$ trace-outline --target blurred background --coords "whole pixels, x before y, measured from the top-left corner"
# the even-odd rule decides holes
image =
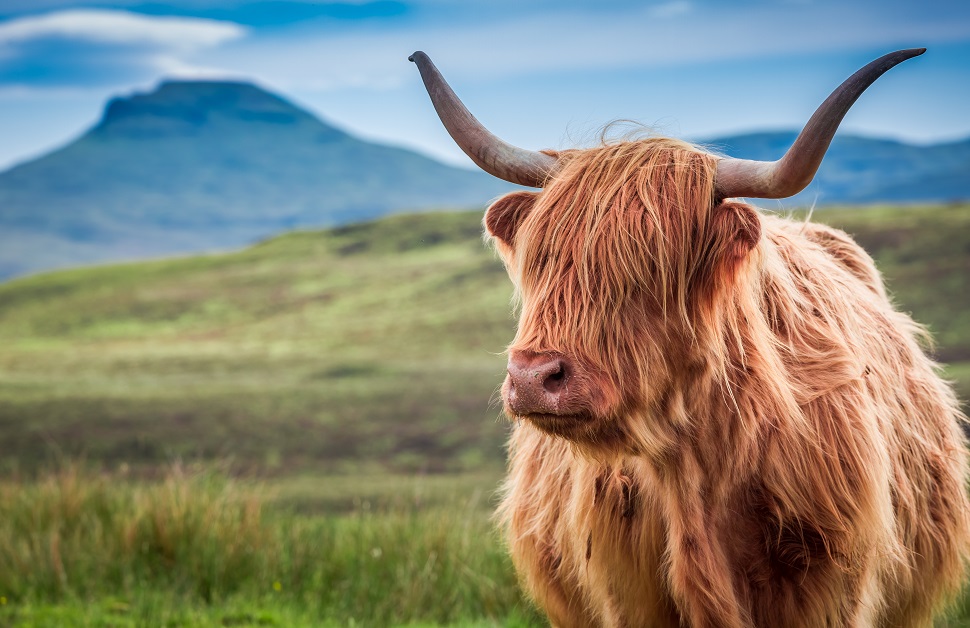
[[[481,243],[481,210],[511,186],[476,170],[441,127],[408,54],[424,49],[477,117],[504,140],[531,149],[591,146],[610,122],[691,140],[735,157],[776,160],[824,98],[858,67],[894,49],[928,48],[878,80],[850,111],[812,186],[794,199],[760,202],[766,211],[802,215],[846,229],[875,257],[899,306],[929,328],[937,342],[933,351],[965,401],[970,392],[970,4],[954,0],[627,1],[271,0],[1,0],[0,5],[0,625],[542,625],[542,618],[521,595],[489,517],[503,470],[506,429],[497,395],[514,326],[510,284],[494,253]]]

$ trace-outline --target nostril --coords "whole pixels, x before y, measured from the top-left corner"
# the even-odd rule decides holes
[[[543,382],[543,386],[546,391],[550,393],[557,393],[561,390],[565,383],[566,377],[566,370],[563,363],[559,361],[557,370],[548,375]]]
[[[511,354],[507,368],[508,375],[503,386],[503,396],[508,408],[518,415],[541,414],[561,414],[570,408],[570,403],[575,403],[576,393],[572,390],[573,378],[581,373],[571,361],[559,355],[543,353],[516,352]]]

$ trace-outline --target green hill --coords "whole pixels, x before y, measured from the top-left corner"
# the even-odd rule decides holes
[[[511,289],[501,265],[481,242],[479,213],[403,215],[327,231],[290,233],[237,253],[65,271],[0,283],[0,445],[2,470],[29,469],[51,455],[84,455],[91,461],[155,464],[176,457],[231,458],[237,467],[284,473],[310,469],[330,471],[444,471],[501,466],[506,426],[493,399],[504,372],[503,348],[515,331],[509,304]],[[874,254],[901,306],[935,331],[940,359],[950,363],[964,399],[970,397],[970,205],[818,211],[814,219],[846,228]]]

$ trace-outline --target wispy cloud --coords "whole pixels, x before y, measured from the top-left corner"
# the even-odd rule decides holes
[[[243,37],[245,28],[237,24],[206,19],[177,17],[152,17],[123,11],[94,9],[75,9],[13,19],[0,24],[0,45],[11,45],[42,38],[68,39],[109,44],[128,44],[151,45],[187,49],[212,46]]]
[[[92,9],[74,9],[11,19],[0,23],[0,84],[56,87],[65,86],[123,85],[152,79],[163,73],[189,75],[217,73],[192,64],[191,58],[199,52],[242,38],[249,30],[237,24],[207,19],[179,17],[155,17],[114,10]]]

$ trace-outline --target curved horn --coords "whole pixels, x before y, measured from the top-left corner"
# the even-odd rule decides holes
[[[792,196],[806,188],[813,178],[840,123],[849,109],[863,92],[884,73],[901,62],[922,54],[927,49],[917,48],[897,51],[883,56],[865,66],[842,83],[820,106],[812,116],[787,153],[779,161],[769,162],[727,158],[722,159],[717,163],[716,193],[719,198],[738,197],[769,198],[783,198]]]
[[[557,169],[558,163],[554,157],[538,152],[523,149],[510,145],[492,134],[473,116],[458,98],[429,58],[424,52],[417,51],[408,58],[416,63],[433,104],[444,126],[461,149],[482,169],[492,175],[507,181],[529,187],[542,187],[547,178]]]

